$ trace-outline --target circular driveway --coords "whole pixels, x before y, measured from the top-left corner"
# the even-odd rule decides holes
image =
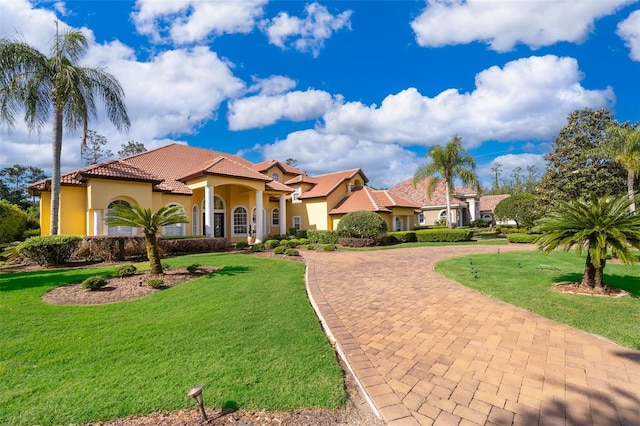
[[[305,251],[308,292],[321,321],[378,413],[388,425],[485,425],[640,425],[640,353],[486,296],[444,278],[433,271],[434,264],[443,258],[459,255],[533,249],[533,246],[477,246],[424,247],[374,251]]]

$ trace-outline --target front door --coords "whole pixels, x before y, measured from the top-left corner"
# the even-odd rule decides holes
[[[219,237],[224,238],[224,213],[220,213],[216,212],[214,214],[214,237]]]

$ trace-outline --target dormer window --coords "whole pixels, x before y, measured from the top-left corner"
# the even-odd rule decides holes
[[[295,203],[300,203],[301,201],[299,198],[302,192],[301,188],[300,186],[296,186],[294,189],[294,193],[292,195],[292,202]]]
[[[280,178],[278,174],[277,173],[273,173],[272,176],[271,176],[274,181],[279,182],[280,180]]]

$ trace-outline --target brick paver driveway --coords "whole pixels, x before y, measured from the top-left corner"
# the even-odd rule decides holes
[[[320,315],[362,386],[388,425],[470,425],[474,424],[521,425],[640,425],[640,353],[495,300],[447,280],[433,272],[433,264],[446,256],[497,251],[496,246],[447,246],[400,249],[370,252],[305,252],[309,292]],[[522,247],[501,246],[500,250],[522,250]]]

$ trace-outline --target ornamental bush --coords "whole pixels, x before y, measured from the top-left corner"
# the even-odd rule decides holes
[[[103,276],[93,276],[84,280],[81,284],[81,288],[91,290],[96,290],[103,287],[107,285],[107,281],[105,277]]]
[[[27,214],[16,205],[12,204],[3,198],[0,202],[0,243],[6,243],[15,241],[20,239],[27,226]]]
[[[334,244],[326,244],[328,245],[324,245],[323,248],[324,251],[335,251],[337,250],[337,246]]]
[[[201,265],[197,263],[193,263],[195,264],[191,264],[186,267],[187,271],[192,274],[196,272]]]
[[[531,234],[517,233],[513,233],[508,235],[507,236],[507,241],[511,243],[535,243],[538,238],[541,234]]]
[[[308,230],[307,233],[309,242],[315,244],[337,244],[339,237],[337,231],[319,230]]]
[[[268,239],[264,244],[266,248],[272,249],[279,246],[280,243],[279,240],[273,239]]]
[[[237,250],[241,250],[246,248],[250,246],[249,245],[246,241],[242,241],[237,243],[236,243],[235,247]]]
[[[252,245],[250,250],[253,252],[261,252],[265,251],[265,245],[262,243],[257,243],[253,245]]]
[[[398,241],[403,243],[408,242],[417,242],[417,239],[416,232],[412,231],[396,231],[394,232],[388,232],[387,235],[394,238]]]
[[[78,236],[62,235],[53,235],[49,236],[32,237],[19,244],[16,249],[19,255],[32,260],[42,266],[51,266],[62,265],[68,262],[79,247],[82,237]]]
[[[387,230],[387,225],[383,218],[377,213],[369,211],[357,211],[348,213],[340,219],[337,229],[338,234],[342,237],[353,238],[376,238]]]
[[[348,247],[357,247],[355,248],[364,247],[371,247],[377,245],[377,241],[372,238],[339,238],[338,243],[343,246]]]
[[[286,248],[285,254],[288,256],[298,256],[300,255],[298,251],[299,250],[297,250],[293,248],[288,248],[287,250]]]
[[[146,284],[155,289],[157,289],[161,288],[164,284],[164,283],[163,279],[157,278],[153,278],[155,279],[150,279]]]
[[[451,229],[446,228],[442,229],[421,230],[415,232],[418,242],[455,242],[470,241],[473,236],[473,231],[468,229]]]
[[[135,265],[131,264],[125,264],[117,267],[115,274],[118,277],[123,277],[133,275],[137,272],[137,269]]]
[[[224,238],[214,237],[201,237],[195,238],[172,238],[168,239],[162,238],[158,239],[159,248],[163,255],[171,256],[179,254],[187,254],[204,253],[225,251],[226,247],[226,241]]]
[[[274,247],[273,252],[275,254],[284,254],[286,250],[287,250],[285,246],[279,246],[275,248]]]

